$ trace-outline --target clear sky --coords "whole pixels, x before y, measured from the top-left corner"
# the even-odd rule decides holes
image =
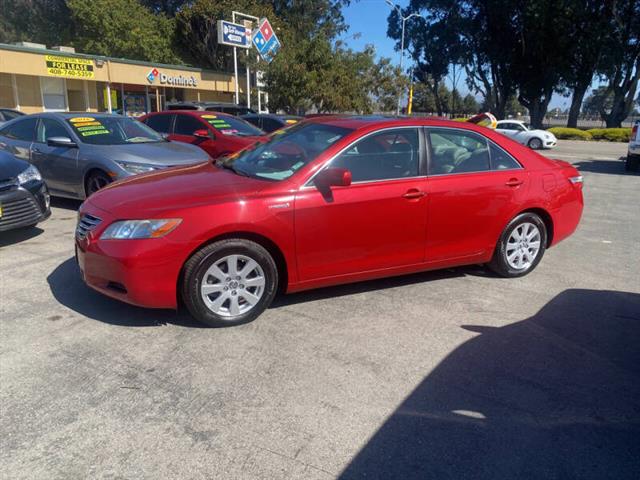
[[[351,5],[343,9],[343,14],[349,29],[342,37],[346,44],[354,50],[362,50],[366,44],[374,44],[378,57],[390,57],[397,64],[399,60],[399,52],[394,50],[395,42],[386,36],[387,26],[387,19],[391,9],[384,0],[352,0]],[[570,104],[570,98],[555,95],[548,109],[559,107],[566,110]],[[458,88],[463,96],[469,92],[465,82],[462,78],[458,83]],[[395,3],[404,8],[409,4],[409,0],[395,0]],[[408,65],[409,58],[405,51],[404,65]],[[451,79],[447,79],[446,84],[451,88]],[[359,34],[359,38],[353,37]]]

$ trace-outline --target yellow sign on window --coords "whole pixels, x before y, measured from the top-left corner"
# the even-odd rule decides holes
[[[46,55],[45,58],[47,70],[48,74],[53,76],[79,78],[91,79],[94,78],[94,68],[93,61],[91,60],[79,58],[50,55]]]

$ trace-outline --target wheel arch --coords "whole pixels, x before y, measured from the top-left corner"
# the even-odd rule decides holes
[[[533,213],[538,215],[543,221],[545,225],[547,232],[547,240],[546,245],[547,249],[552,243],[554,234],[554,226],[553,219],[547,210],[539,207],[535,207],[531,208],[528,208],[519,212],[518,212],[516,216],[525,213]]]
[[[183,302],[180,294],[182,283],[184,280],[184,270],[187,263],[192,256],[206,246],[221,240],[230,239],[240,239],[252,241],[260,245],[267,250],[274,260],[278,271],[278,285],[277,289],[278,293],[282,293],[286,291],[288,283],[288,266],[286,258],[281,248],[272,240],[265,235],[249,231],[235,231],[219,234],[203,242],[193,249],[185,259],[180,269],[177,281],[176,288],[177,298],[178,302]]]
[[[107,171],[102,167],[94,165],[88,167],[83,176],[82,183],[82,191],[84,195],[84,199],[88,197],[87,190],[87,181],[92,174],[97,172],[105,174],[107,177],[112,178]]]

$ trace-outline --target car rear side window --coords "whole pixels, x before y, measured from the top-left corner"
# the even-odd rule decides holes
[[[34,141],[37,118],[32,117],[19,120],[2,130],[1,134],[11,139],[31,142]]]
[[[492,142],[489,142],[490,160],[492,170],[498,170],[517,169],[522,168],[520,164],[511,156],[499,147]]]
[[[201,121],[194,117],[189,115],[177,115],[175,124],[174,129],[174,134],[179,135],[186,135],[193,136],[195,131],[199,130],[206,129],[206,127]]]
[[[349,169],[351,173],[353,182],[384,180],[413,177],[418,176],[419,168],[419,140],[417,127],[385,130],[368,136],[347,149],[332,161],[331,166]]]
[[[488,142],[484,137],[473,132],[454,129],[444,129],[434,128],[429,130],[429,135],[431,146],[431,158],[429,171],[430,175],[437,175],[489,171],[491,167]]]
[[[170,133],[170,127],[172,115],[162,114],[157,115],[153,115],[147,118],[145,122],[147,125],[156,131],[162,133]]]

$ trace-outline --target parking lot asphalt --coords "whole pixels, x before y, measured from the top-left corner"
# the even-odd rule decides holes
[[[28,232],[4,234],[0,238],[0,471],[5,479],[117,479],[534,478],[640,478],[640,175],[625,174],[620,157],[626,154],[626,144],[560,141],[558,147],[543,154],[572,162],[583,172],[586,207],[578,232],[547,252],[536,271],[521,279],[499,279],[479,267],[467,267],[325,289],[282,297],[254,323],[229,329],[204,329],[182,312],[144,310],[109,299],[84,287],[73,259],[73,238],[78,202],[55,200],[51,219]]]

